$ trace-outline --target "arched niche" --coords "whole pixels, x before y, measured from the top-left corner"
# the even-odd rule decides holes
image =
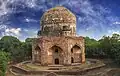
[[[55,45],[51,47],[51,51],[52,55],[51,53],[52,60],[51,60],[53,64],[59,65],[60,63],[60,65],[63,64],[64,59],[63,52],[62,48],[61,48],[58,46]]]
[[[81,50],[80,46],[76,45],[74,45],[71,49],[71,63],[80,63],[81,61]]]
[[[74,45],[71,49],[71,53],[81,53],[81,49],[80,46],[76,45]]]
[[[40,63],[41,61],[41,48],[37,45],[35,48],[34,54],[34,58],[35,62],[36,62]]]

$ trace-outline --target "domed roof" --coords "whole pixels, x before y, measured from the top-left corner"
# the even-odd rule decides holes
[[[62,6],[57,6],[55,7],[50,9],[44,13],[41,19],[41,25],[47,24],[51,24],[62,23],[76,23],[76,19],[75,15],[66,8]]]

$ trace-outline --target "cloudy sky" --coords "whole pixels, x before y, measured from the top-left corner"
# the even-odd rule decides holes
[[[120,1],[118,0],[0,0],[0,38],[6,35],[14,36],[22,40],[29,37],[36,37],[37,32],[40,28],[40,19],[42,15],[47,9],[60,5],[64,6],[70,10],[76,15],[77,19],[77,34],[83,36],[88,36],[92,38],[99,39],[104,35],[108,35],[111,36],[111,34],[116,33],[120,33]]]

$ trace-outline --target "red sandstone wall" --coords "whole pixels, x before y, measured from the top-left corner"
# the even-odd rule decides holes
[[[60,64],[69,65],[71,64],[71,56],[72,56],[71,52],[71,48],[75,45],[79,46],[80,48],[81,53],[79,53],[79,55],[75,55],[74,54],[75,62],[84,62],[85,60],[85,56],[84,49],[85,51],[84,46],[84,39],[81,37],[49,37],[43,36],[45,37],[41,37],[37,39],[36,39],[35,43],[33,45],[33,61],[35,61],[34,57],[34,53],[35,49],[34,49],[36,46],[37,44],[41,49],[41,64],[45,65],[45,64],[47,65],[54,64],[53,58],[52,54],[53,55],[51,48],[56,45],[57,46],[61,48],[63,52],[62,51],[63,55],[62,53],[61,58]],[[82,55],[80,57],[79,59],[78,56],[80,55]]]

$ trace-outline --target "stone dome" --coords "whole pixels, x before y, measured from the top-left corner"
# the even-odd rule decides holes
[[[76,34],[76,16],[66,8],[62,6],[57,6],[53,8],[52,8],[45,12],[41,18],[41,30],[40,30],[42,35],[49,36],[47,35],[52,36],[59,36],[64,35],[75,36]]]
[[[41,25],[51,24],[62,23],[76,23],[76,19],[75,15],[66,8],[62,6],[57,6],[55,7],[50,9],[44,13],[41,19]]]

